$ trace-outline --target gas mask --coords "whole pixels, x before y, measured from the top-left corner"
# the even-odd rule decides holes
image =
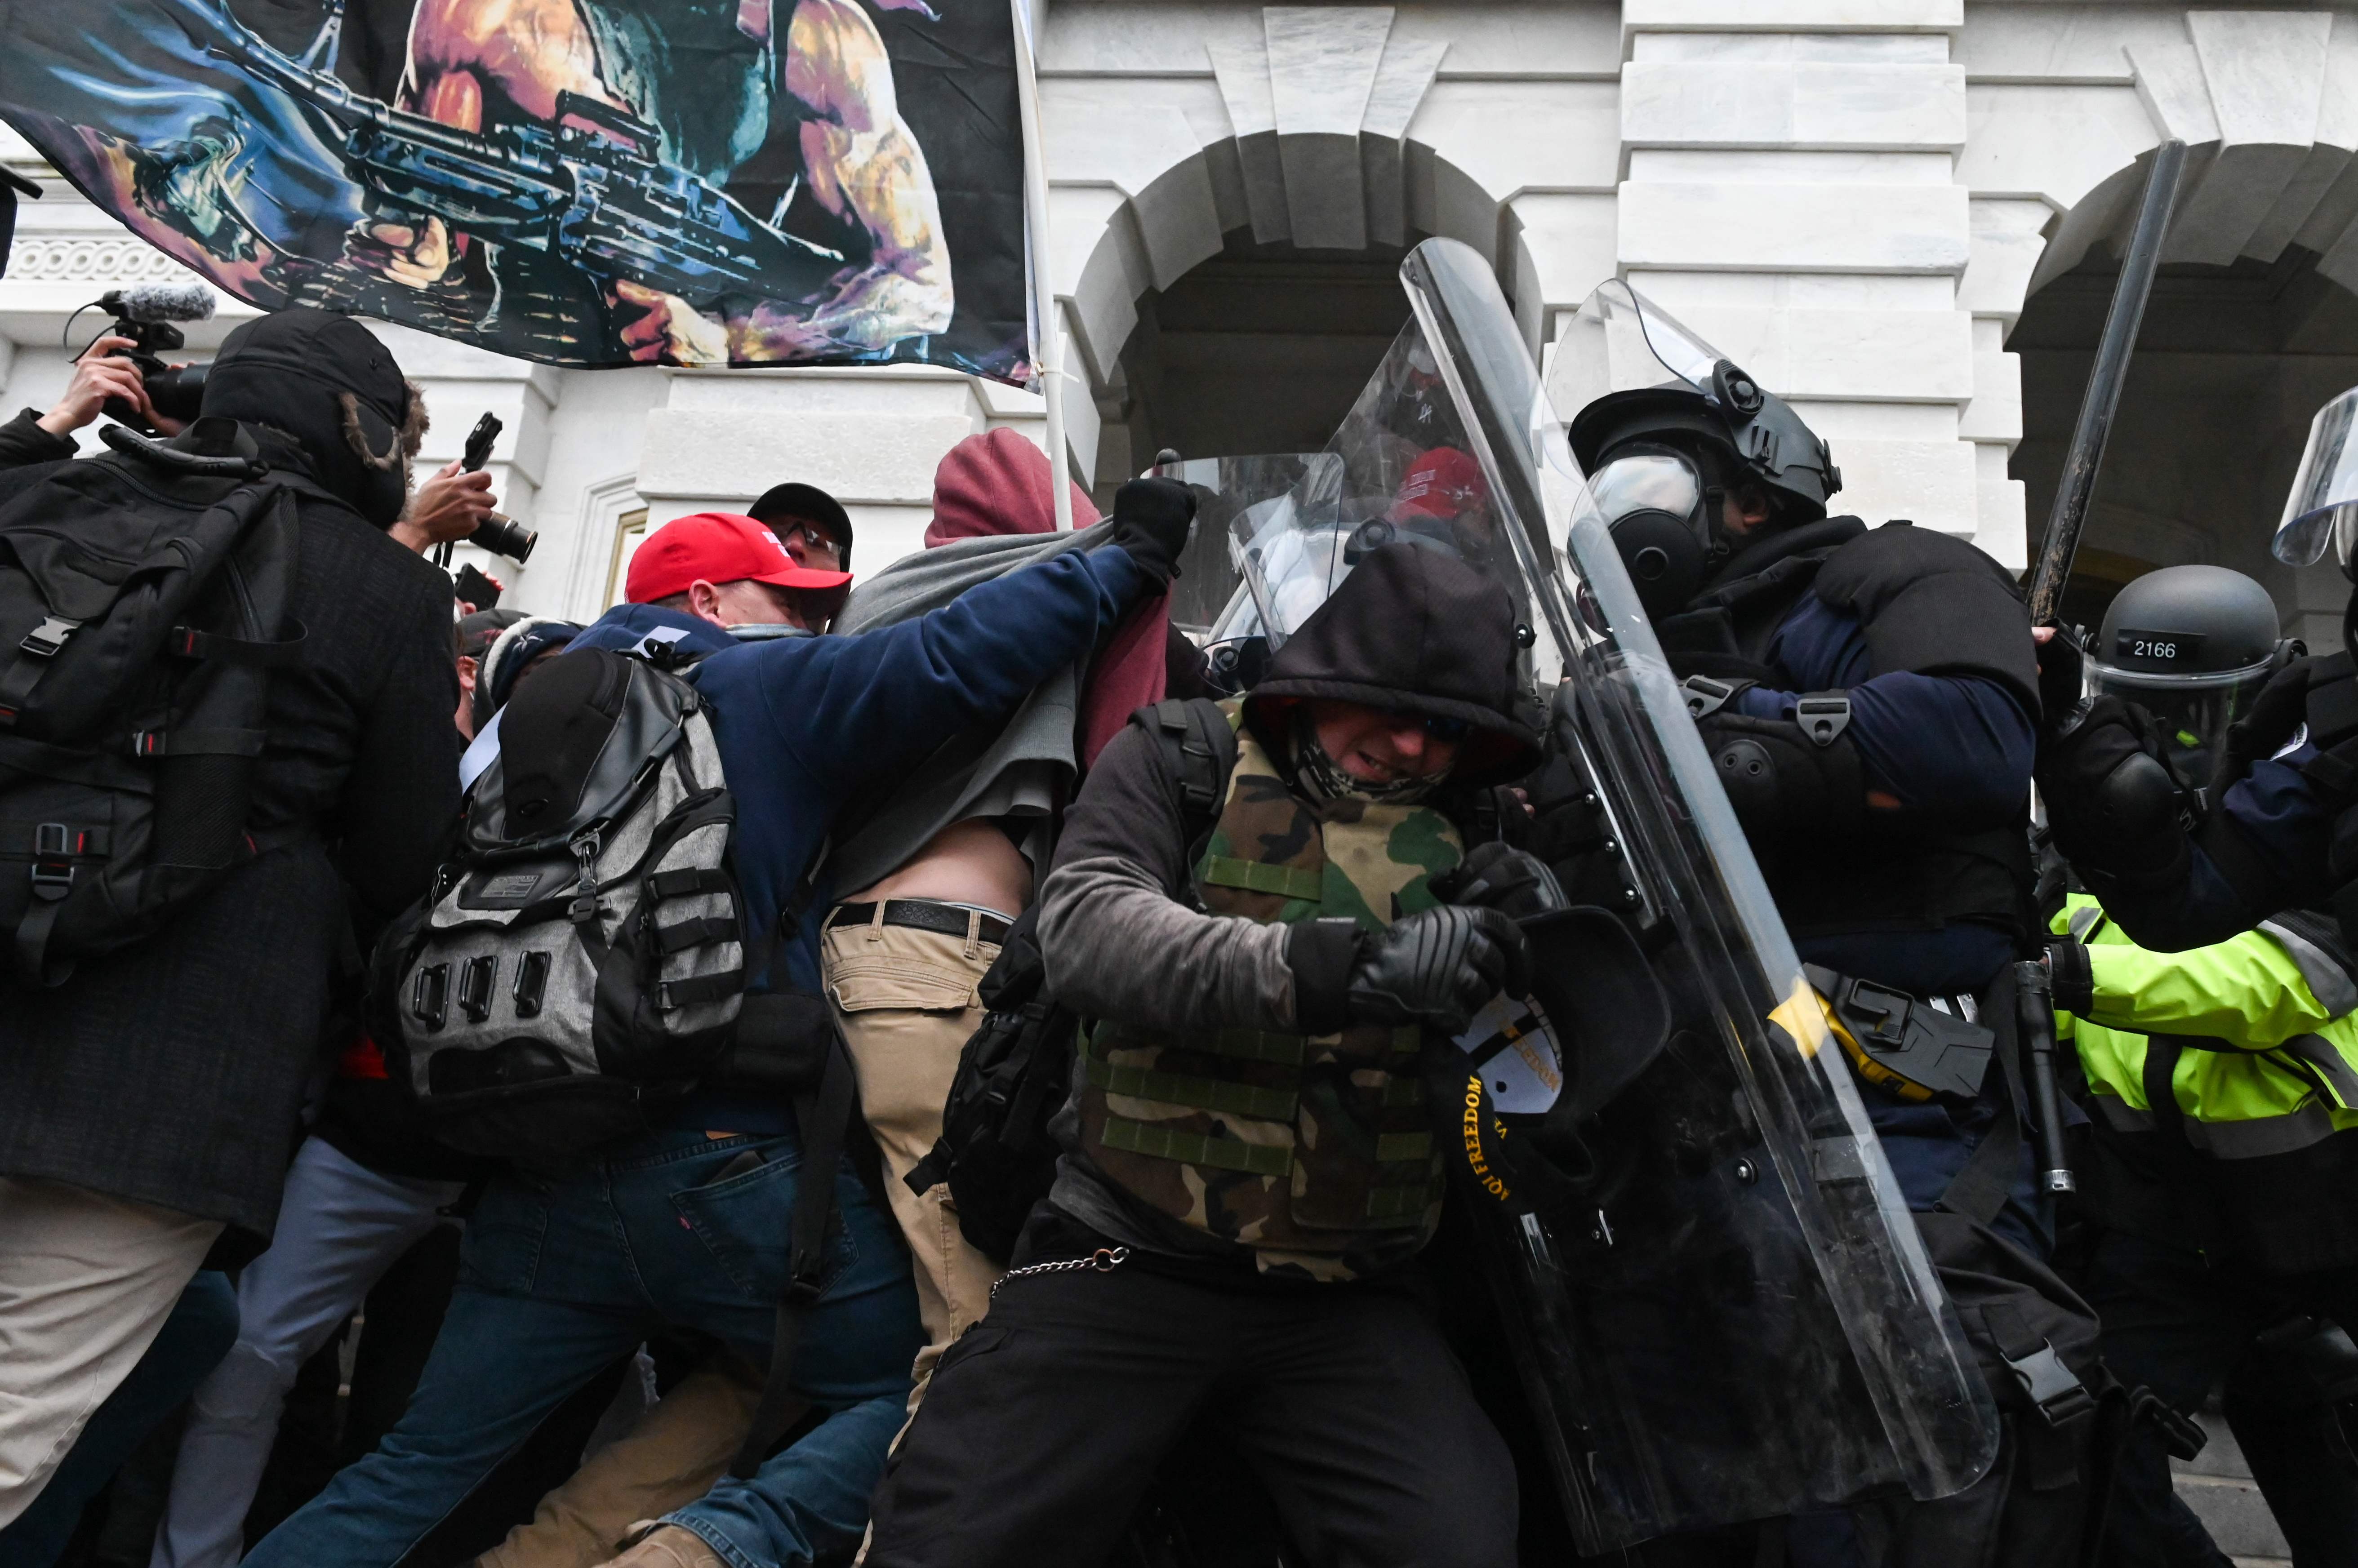
[[[1728,550],[1714,524],[1719,490],[1708,484],[1693,459],[1667,446],[1639,443],[1623,447],[1594,475],[1589,488],[1649,616],[1658,619],[1683,609]]]

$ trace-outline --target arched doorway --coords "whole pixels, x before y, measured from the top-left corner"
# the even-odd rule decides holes
[[[1106,457],[1123,449],[1141,464],[1165,448],[1193,457],[1318,449],[1331,437],[1410,313],[1397,274],[1405,246],[1375,244],[1357,251],[1303,249],[1289,243],[1256,243],[1249,228],[1224,234],[1222,249],[1164,288],[1149,290],[1137,303],[1138,321],[1120,354],[1119,395],[1100,400],[1100,416],[1128,438],[1100,449]],[[1108,491],[1127,476],[1100,461],[1097,481]]]
[[[2231,568],[2259,579],[2277,600],[2287,630],[2318,648],[2338,647],[2340,613],[2349,588],[2331,564],[2299,572],[2274,561],[2267,549],[2315,408],[2358,380],[2358,297],[2319,273],[2314,253],[2288,246],[2272,262],[2243,257],[2229,265],[2164,264],[2147,310],[2064,606],[2066,618],[2094,628],[2113,597],[2129,579],[2158,567],[2201,562]],[[2100,247],[2030,297],[2006,346],[2022,357],[2023,434],[2010,470],[2025,485],[2033,534],[2044,527],[2118,272],[2118,244]]]

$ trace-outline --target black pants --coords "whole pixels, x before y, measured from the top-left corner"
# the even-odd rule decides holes
[[[2092,1259],[2084,1294],[2102,1317],[2104,1360],[2125,1385],[2144,1385],[2183,1411],[2197,1411],[2222,1379],[2229,1380],[2228,1417],[2261,1489],[2300,1563],[2358,1563],[2358,1481],[2330,1430],[2332,1409],[2276,1390],[2239,1390],[2243,1380],[2267,1373],[2244,1359],[2257,1333],[2295,1314],[2318,1314],[2358,1333],[2358,1269],[2274,1277],[2242,1265],[2206,1266],[2201,1254],[2115,1232],[2104,1238]],[[2107,1563],[2170,1568],[2226,1568],[2227,1560],[2173,1490],[2165,1447],[2157,1430],[2141,1423],[2132,1434],[2118,1468],[2106,1547]]]
[[[1263,1483],[1292,1544],[1314,1568],[1493,1568],[1514,1561],[1518,1493],[1512,1458],[1472,1395],[1428,1308],[1409,1288],[1384,1282],[1277,1289],[1208,1284],[1130,1264],[1104,1272],[1078,1269],[1006,1281],[985,1319],[949,1347],[877,1494],[869,1568],[1096,1568],[1120,1540],[1156,1468],[1182,1439],[1227,1444]]]

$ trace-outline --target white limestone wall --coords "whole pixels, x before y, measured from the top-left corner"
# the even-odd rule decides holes
[[[2021,431],[2019,370],[2004,340],[2030,289],[2118,236],[2149,150],[2165,132],[2187,138],[2196,157],[2173,259],[2269,258],[2295,243],[2320,253],[2327,276],[2358,284],[2358,25],[2350,12],[1914,0],[1411,0],[1395,5],[1283,6],[1203,0],[1040,0],[1052,222],[1046,265],[1066,330],[1070,468],[1085,481],[1132,472],[1146,460],[1098,411],[1122,400],[1120,355],[1141,298],[1218,251],[1224,232],[1340,249],[1442,232],[1493,258],[1536,350],[1598,280],[1626,275],[1795,402],[1834,445],[1848,509],[1944,528],[2017,565],[2025,557],[2024,497],[2006,463]],[[429,457],[448,457],[485,407],[508,420],[494,469],[511,509],[545,535],[531,568],[503,573],[526,608],[585,614],[600,607],[623,518],[737,503],[788,476],[835,489],[860,524],[863,569],[913,546],[926,514],[933,463],[961,435],[1006,424],[1042,435],[1038,398],[938,372],[555,372],[388,330],[438,415]],[[22,219],[16,258],[0,287],[0,408],[47,401],[66,373],[56,339],[67,310],[113,284],[173,270],[56,181]],[[0,137],[0,161],[37,172],[27,147]],[[200,350],[245,312],[233,304],[195,346]]]

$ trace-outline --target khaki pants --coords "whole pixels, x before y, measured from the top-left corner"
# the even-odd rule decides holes
[[[13,1520],[35,1501],[96,1410],[144,1355],[222,1228],[222,1224],[52,1181],[0,1177],[0,1526]]]
[[[590,1568],[611,1559],[634,1524],[663,1516],[702,1497],[725,1472],[751,1424],[763,1383],[763,1370],[726,1352],[711,1357],[675,1386],[621,1438],[592,1454],[568,1480],[541,1499],[531,1522],[514,1528],[502,1543],[477,1560],[479,1568]]]
[[[888,1198],[912,1250],[921,1317],[929,1340],[915,1360],[910,1410],[914,1411],[936,1364],[952,1341],[985,1314],[999,1268],[964,1240],[945,1186],[921,1195],[910,1192],[902,1178],[930,1152],[941,1132],[941,1114],[963,1045],[984,1017],[977,988],[1001,949],[979,939],[978,916],[965,937],[876,923],[828,927],[821,938],[825,985],[838,1011],[867,1122],[882,1153]]]

